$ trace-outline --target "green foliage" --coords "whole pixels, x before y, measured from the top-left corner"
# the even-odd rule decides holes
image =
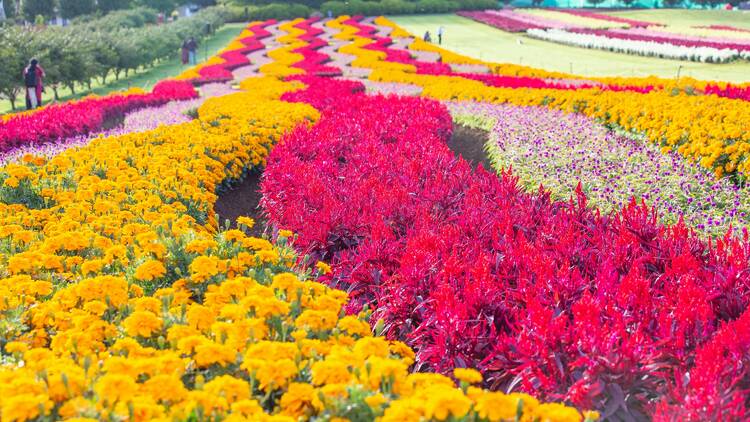
[[[10,100],[13,108],[22,92],[21,72],[31,57],[36,57],[46,72],[45,82],[57,99],[59,87],[67,87],[73,93],[81,87],[90,87],[93,78],[99,78],[104,84],[109,75],[118,78],[121,74],[154,65],[158,61],[176,55],[183,40],[188,37],[203,38],[206,22],[216,29],[224,23],[228,15],[227,10],[218,6],[202,10],[191,17],[162,25],[147,25],[156,19],[156,11],[149,9],[115,12],[102,18],[65,27],[29,28],[10,26],[0,32],[0,96]]]
[[[173,11],[177,7],[179,2],[176,0],[135,0],[137,4],[143,6],[151,8],[159,11],[165,13],[169,13]]]
[[[255,8],[249,11],[248,20],[286,19],[291,19],[299,17],[307,17],[312,13],[312,9],[304,5],[296,3],[275,3]]]
[[[24,17],[29,21],[37,22],[37,16],[42,16],[45,20],[53,18],[54,6],[54,0],[24,0],[22,3],[22,12]]]
[[[366,15],[370,16],[381,15],[400,15],[434,13],[447,13],[459,10],[476,10],[496,8],[498,4],[496,0],[462,0],[458,1],[448,0],[419,0],[415,1],[397,0],[368,1],[362,0],[340,1],[337,0],[333,1],[326,1],[320,5],[320,11],[325,14],[330,10],[335,16],[346,15]]]
[[[105,14],[117,10],[127,9],[132,6],[132,0],[97,0],[97,6],[99,11]]]
[[[67,19],[71,19],[78,16],[92,14],[95,10],[95,4],[94,0],[58,0],[60,13],[61,17]]]
[[[15,0],[0,0],[0,3],[2,3],[4,7],[5,14],[7,19],[11,19],[17,16],[16,4]]]

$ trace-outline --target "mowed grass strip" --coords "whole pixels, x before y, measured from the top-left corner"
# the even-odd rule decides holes
[[[436,32],[441,25],[445,28],[443,46],[453,51],[490,62],[520,64],[548,70],[591,76],[648,76],[653,75],[665,78],[675,78],[680,68],[680,75],[706,80],[719,80],[733,82],[750,82],[750,63],[742,61],[725,64],[713,64],[652,58],[569,46],[533,39],[522,34],[509,33],[453,14],[437,15],[399,16],[389,17],[395,22],[420,38],[428,29],[433,35],[433,40],[436,40]],[[749,17],[741,12],[726,12],[719,14],[711,13],[706,22],[694,24],[715,24],[734,25],[735,20],[718,21],[711,16],[724,16],[728,13]],[[666,10],[658,10],[659,16],[651,16],[651,20],[662,21],[672,15],[677,15],[686,11]],[[649,20],[649,16],[623,15],[637,19]],[[709,11],[697,11],[704,14]]]

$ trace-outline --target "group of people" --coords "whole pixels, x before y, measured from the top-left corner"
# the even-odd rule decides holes
[[[45,74],[37,59],[32,58],[23,72],[23,76],[25,88],[26,102],[26,106],[28,110],[34,109],[42,106],[42,93],[44,92],[43,81]]]
[[[184,41],[182,47],[182,61],[183,65],[187,64],[194,65],[197,63],[197,54],[198,44],[194,37],[190,37],[190,38]]]
[[[444,33],[444,29],[441,25],[438,29],[437,33],[438,39],[438,44],[442,45],[442,41]],[[423,40],[427,42],[432,42],[432,37],[430,31],[426,31],[424,35]]]

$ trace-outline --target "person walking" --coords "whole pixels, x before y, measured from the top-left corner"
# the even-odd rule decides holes
[[[38,59],[32,58],[23,73],[24,82],[26,90],[26,105],[28,110],[34,109],[42,106],[42,93],[44,92],[43,79],[45,77],[45,73],[42,67],[38,63]]]
[[[189,58],[188,41],[186,38],[183,42],[181,49],[181,61],[183,65],[187,65],[189,62]]]
[[[194,37],[190,37],[190,38],[187,43],[189,62],[191,65],[195,65],[197,62],[197,54],[198,44]]]
[[[444,27],[442,26],[441,25],[438,29],[437,33],[438,35],[438,39],[439,45],[442,45],[442,40],[444,32]]]

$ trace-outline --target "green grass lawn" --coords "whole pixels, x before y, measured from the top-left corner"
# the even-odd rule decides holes
[[[92,91],[78,91],[76,96],[71,95],[68,89],[59,89],[61,102],[92,94],[103,95],[115,91],[126,89],[130,87],[139,87],[145,89],[149,89],[160,80],[177,75],[190,66],[182,65],[178,55],[173,58],[163,61],[154,67],[135,74],[130,74],[128,78],[122,78],[118,81],[114,81],[114,77],[110,76],[107,84],[102,86],[98,81],[92,85]],[[244,29],[245,24],[226,24],[200,46],[198,57],[200,61],[205,60],[206,56],[210,57],[226,45]],[[0,100],[0,114],[10,112],[11,108],[10,102],[6,100]],[[45,105],[54,98],[52,91],[48,86],[43,98]],[[16,107],[24,107],[24,100],[22,96],[16,103]],[[19,78],[19,85],[23,82]],[[53,81],[44,81],[48,84]]]
[[[490,62],[520,64],[553,71],[557,71],[589,76],[645,76],[654,75],[666,78],[676,78],[678,68],[682,65],[681,75],[707,80],[720,80],[734,82],[750,82],[750,63],[744,61],[725,64],[711,64],[651,58],[569,46],[532,39],[523,35],[505,32],[456,15],[391,16],[393,21],[412,33],[421,36],[428,30],[435,34],[439,26],[445,27],[444,47],[453,51]],[[744,17],[750,20],[750,15],[739,12],[715,11],[652,10],[648,11],[632,11],[617,13],[629,17],[656,20],[668,20],[673,16],[698,16],[702,13],[708,13],[710,17],[727,15],[737,19],[722,19],[707,18],[702,24],[719,24],[738,25],[736,20]],[[750,21],[743,24],[750,29]],[[643,17],[637,13],[646,13]]]

